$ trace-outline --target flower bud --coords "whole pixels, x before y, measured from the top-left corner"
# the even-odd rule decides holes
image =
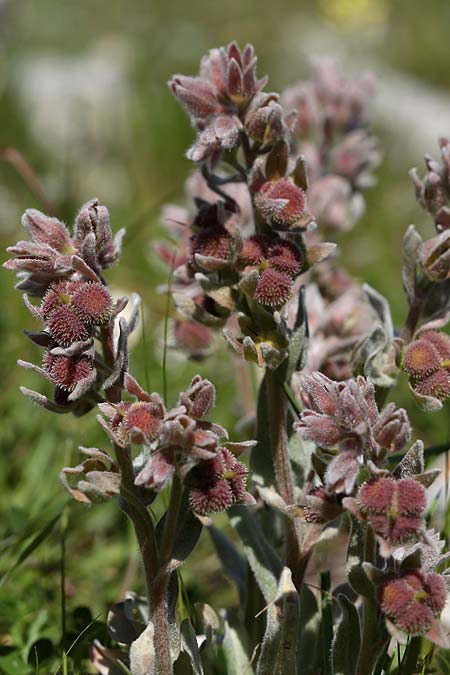
[[[407,414],[404,409],[396,409],[394,403],[389,403],[381,413],[377,422],[373,428],[374,437],[378,444],[389,452],[400,452],[411,438],[411,428]]]
[[[221,111],[221,107],[214,86],[205,80],[200,78],[196,78],[179,75],[174,77],[168,82],[169,87],[173,93],[180,101],[190,115],[196,118],[204,119]]]
[[[201,419],[209,415],[215,403],[215,387],[211,382],[197,375],[193,379],[188,389],[180,395],[179,404],[185,406],[187,414],[195,419]]]
[[[245,119],[245,130],[249,135],[263,145],[272,145],[283,138],[286,130],[283,118],[283,110],[274,95],[267,95],[259,94],[253,100],[247,111]]]
[[[426,275],[434,282],[444,281],[450,277],[450,230],[445,230],[433,238],[424,242],[419,249],[419,260]]]
[[[69,254],[73,253],[74,249],[71,243],[69,233],[65,225],[55,217],[48,216],[35,209],[27,209],[22,218],[22,224],[35,243],[47,245],[62,253]]]

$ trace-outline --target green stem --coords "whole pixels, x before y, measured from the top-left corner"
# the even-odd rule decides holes
[[[331,661],[330,659],[333,636],[332,600],[331,589],[331,579],[330,572],[326,571],[321,573],[320,577],[321,581],[321,608],[322,620],[321,624],[323,644],[323,669],[324,675],[331,675]]]
[[[405,652],[401,666],[401,670],[403,675],[412,675],[417,672],[416,665],[420,654],[421,646],[421,636],[413,636],[410,640]]]
[[[386,632],[380,620],[380,615],[375,596],[365,596],[363,600],[363,626],[361,643],[355,675],[370,675],[374,672],[379,656],[385,645],[386,641]],[[365,535],[364,558],[367,562],[375,563],[376,544],[372,528],[368,525]]]
[[[171,572],[170,566],[177,530],[177,524],[183,492],[183,485],[176,475],[173,480],[168,508],[166,514],[161,548],[159,573],[154,583],[154,599],[155,603],[152,618],[154,625],[154,642],[156,661],[156,672],[160,675],[169,675],[173,674],[170,645],[167,590]]]
[[[138,542],[143,562],[149,607],[150,611],[154,609],[155,603],[153,584],[159,566],[158,553],[153,522],[147,509],[139,497],[134,481],[134,474],[130,447],[124,448],[115,445],[116,458],[121,470],[121,494],[126,504],[126,512],[132,522]]]
[[[270,413],[269,423],[273,450],[273,460],[276,484],[279,494],[288,505],[295,504],[294,482],[288,452],[286,426],[287,409],[284,391],[277,372],[267,369],[266,374],[266,387],[268,402],[268,409]],[[291,569],[294,583],[298,591],[300,590],[306,568],[307,558],[303,554],[301,548],[301,536],[299,523],[287,517],[285,522],[286,534],[286,550],[285,554],[287,566]]]

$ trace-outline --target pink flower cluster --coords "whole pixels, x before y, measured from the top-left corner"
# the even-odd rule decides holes
[[[302,402],[304,407],[299,420],[293,427],[306,438],[311,440],[319,446],[325,448],[339,447],[340,452],[329,462],[326,473],[326,487],[338,493],[343,492],[350,494],[353,490],[357,474],[363,461],[375,460],[385,452],[397,452],[405,446],[411,435],[411,427],[405,410],[396,408],[392,402],[380,413],[376,404],[373,384],[361,376],[356,379],[340,382],[335,382],[318,372],[300,376],[300,383]]]
[[[252,46],[248,45],[241,51],[234,41],[226,47],[213,50],[202,60],[199,77],[174,76],[169,83],[170,88],[185,108],[199,132],[196,142],[188,153],[188,157],[194,161],[203,161],[207,160],[213,164],[219,160],[224,151],[231,150],[238,144],[241,133],[245,132],[261,144],[271,144],[281,138],[285,132],[282,111],[277,94],[263,94],[262,90],[267,82],[267,78],[258,79],[256,72],[257,59]]]
[[[227,431],[219,425],[205,420],[211,411],[215,401],[215,389],[212,383],[196,375],[186,392],[180,393],[178,402],[175,408],[167,410],[158,394],[145,392],[131,375],[126,373],[124,383],[127,392],[137,398],[137,402],[102,403],[98,405],[107,419],[100,417],[99,421],[116,446],[124,447],[133,443],[147,446],[151,455],[136,477],[136,483],[160,492],[176,474],[188,490],[192,509],[201,515],[224,510],[235,503],[253,503],[253,498],[246,491],[247,467],[234,456],[253,446],[255,442],[229,443]]]
[[[35,210],[26,210],[22,222],[33,241],[21,241],[7,250],[15,255],[5,263],[5,268],[17,271],[21,280],[17,287],[25,292],[25,303],[35,318],[43,323],[43,330],[27,334],[37,344],[46,348],[42,368],[20,360],[20,365],[32,369],[51,381],[55,388],[53,402],[34,392],[23,389],[24,393],[38,403],[58,412],[72,411],[81,414],[94,405],[96,390],[108,374],[105,363],[100,377],[93,339],[100,337],[100,331],[110,325],[116,315],[124,307],[125,299],[114,303],[102,275],[102,270],[113,264],[119,257],[123,230],[113,238],[107,209],[93,199],[82,207],[76,219],[72,237],[64,224],[54,217],[49,217]],[[39,306],[31,303],[29,295],[39,297],[41,301]],[[93,393],[93,401],[88,397]]]
[[[320,227],[332,230],[346,230],[352,227],[364,210],[364,202],[360,191],[374,182],[370,172],[378,165],[380,157],[376,139],[367,131],[367,114],[368,104],[373,94],[373,79],[369,76],[353,81],[345,77],[339,70],[335,62],[323,59],[313,62],[311,81],[301,81],[286,90],[282,96],[282,104],[286,111],[286,121],[295,133],[299,150],[304,154],[308,168],[310,210]]]

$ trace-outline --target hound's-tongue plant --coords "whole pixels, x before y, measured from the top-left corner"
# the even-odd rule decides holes
[[[323,241],[323,234],[352,228],[363,210],[362,190],[374,181],[370,173],[379,161],[378,145],[366,126],[372,79],[347,80],[331,62],[315,62],[312,82],[300,82],[280,96],[265,92],[267,78],[258,77],[254,47],[229,44],[203,58],[198,77],[175,75],[168,86],[190,117],[198,136],[187,154],[197,165],[188,183],[189,207],[167,207],[165,220],[177,249],[160,242],[155,249],[165,263],[174,266],[171,287],[177,312],[173,332],[177,346],[198,360],[213,352],[212,332],[222,329],[243,382],[254,363],[261,369],[254,440],[230,441],[227,431],[212,420],[217,384],[196,376],[171,407],[159,394],[146,392],[128,370],[128,338],[137,325],[139,298],[134,295],[128,320],[120,316],[128,299],[113,300],[103,272],[120,258],[122,230],[113,238],[107,209],[94,199],[82,206],[71,232],[61,221],[30,209],[22,222],[31,239],[12,245],[5,267],[17,272],[25,303],[41,327],[26,335],[44,350],[42,366],[19,361],[52,383],[52,398],[22,387],[25,396],[52,412],[84,415],[97,406],[99,420],[113,451],[80,447],[85,458],[78,466],[62,468],[60,481],[75,500],[89,504],[115,499],[131,520],[142,556],[147,595],[145,606],[135,594],[111,609],[108,628],[120,651],[96,645],[93,660],[101,673],[117,673],[126,666],[133,675],[184,673],[237,675],[356,674],[387,673],[395,642],[402,646],[402,674],[415,673],[421,635],[444,647],[450,646],[440,616],[446,600],[449,577],[441,565],[448,560],[438,536],[425,528],[426,492],[437,472],[425,470],[422,441],[409,442],[413,433],[407,411],[385,400],[402,371],[406,371],[415,401],[427,411],[438,410],[450,393],[450,338],[443,332],[449,317],[449,141],[441,140],[442,165],[426,156],[427,176],[411,173],[420,205],[432,216],[436,232],[424,240],[411,225],[404,238],[402,280],[409,308],[404,326],[395,331],[387,301],[368,285],[361,285],[335,263],[336,243]],[[177,569],[188,560],[203,531],[208,531],[227,576],[237,585],[241,607],[219,613],[203,602],[180,623]],[[346,573],[325,569],[316,583],[304,577],[313,551],[348,545]],[[226,510],[236,534],[235,541],[213,524],[214,513]],[[164,490],[170,492],[168,506],[157,524],[149,507]],[[332,613],[328,599],[339,584],[338,611]],[[240,460],[250,450],[249,462]]]

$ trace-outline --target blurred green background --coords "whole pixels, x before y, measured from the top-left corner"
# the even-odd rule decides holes
[[[372,124],[382,140],[384,156],[376,187],[367,193],[367,212],[355,230],[341,240],[343,258],[354,275],[367,281],[390,299],[395,320],[401,321],[405,311],[400,282],[402,232],[411,221],[432,231],[415,201],[406,172],[411,165],[421,165],[424,152],[438,154],[435,138],[450,132],[450,52],[448,48],[449,0],[389,0],[205,1],[91,0],[78,2],[51,0],[0,0],[0,148],[17,148],[34,169],[58,215],[70,224],[79,206],[94,195],[109,207],[114,228],[128,228],[122,262],[107,275],[115,292],[138,292],[144,300],[144,324],[133,350],[131,366],[135,375],[150,389],[161,389],[161,346],[165,299],[155,288],[165,281],[166,272],[151,252],[151,241],[162,234],[158,216],[163,203],[183,199],[183,184],[191,167],[183,155],[194,137],[187,118],[168,91],[166,81],[174,73],[196,74],[199,60],[208,49],[234,40],[253,42],[260,60],[259,71],[270,73],[270,88],[277,91],[308,73],[309,56],[335,55],[350,73],[370,69],[379,77]],[[13,287],[13,275],[1,270],[0,363],[2,377],[0,401],[0,575],[10,568],[28,542],[67,502],[57,479],[60,467],[78,462],[77,445],[108,447],[92,414],[80,420],[54,416],[23,401],[17,387],[46,388],[36,376],[15,366],[17,358],[38,361],[40,352],[21,333],[34,324]],[[125,519],[113,503],[90,509],[74,503],[67,508],[66,577],[68,631],[80,632],[88,614],[73,614],[74,608],[86,605],[95,616],[131,587],[139,591],[141,584],[133,540]],[[17,646],[25,658],[33,641],[42,636],[57,642],[61,634],[60,572],[61,539],[59,526],[0,587],[0,672],[31,672],[7,647]],[[232,429],[244,411],[235,387],[235,373],[222,345],[218,353],[199,366],[170,352],[168,376],[172,400],[197,370],[220,383],[216,419]],[[26,207],[44,208],[10,162],[0,160],[0,249],[21,239],[20,216]],[[191,598],[204,600],[211,591],[229,605],[235,601],[207,541],[203,542],[185,579]],[[448,410],[428,419],[418,413],[401,384],[397,393],[410,411],[418,434],[429,443],[443,443],[448,437]]]

